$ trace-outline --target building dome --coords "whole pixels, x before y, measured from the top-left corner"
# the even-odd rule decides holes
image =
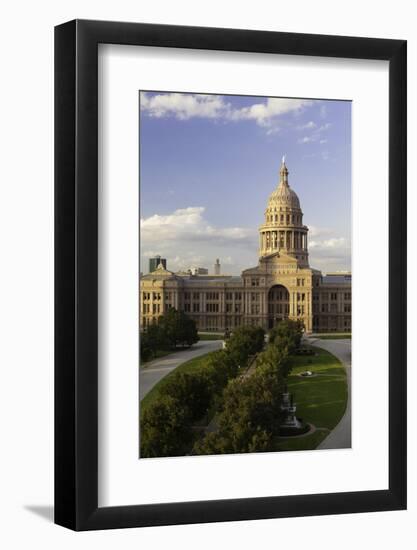
[[[269,198],[268,204],[268,208],[281,208],[300,209],[300,203],[299,199],[297,195],[291,188],[280,183],[277,189],[272,192]]]
[[[265,213],[265,219],[264,223],[260,228],[260,256],[262,257],[279,252],[293,257],[303,266],[308,265],[307,235],[308,229],[303,223],[303,215],[298,196],[290,187],[288,181],[288,170],[285,163],[285,158],[283,158],[280,170],[280,176],[279,183],[275,190],[270,195]]]
[[[268,205],[269,210],[278,208],[285,209],[300,209],[300,202],[297,195],[290,187],[288,181],[288,170],[285,163],[285,159],[283,158],[280,170],[280,179],[278,187],[273,191],[269,198]]]

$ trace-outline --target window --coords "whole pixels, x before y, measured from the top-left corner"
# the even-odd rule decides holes
[[[166,301],[171,300],[171,292],[166,292],[165,295],[165,299]]]
[[[226,292],[226,301],[232,301],[233,299],[233,293],[231,292]]]
[[[328,304],[322,304],[321,307],[321,312],[323,313],[327,313],[328,311]]]
[[[206,295],[206,299],[209,300],[219,300],[219,293],[217,292],[207,292]]]
[[[259,286],[259,279],[255,279],[257,278],[251,280],[251,285],[254,286]]]
[[[351,300],[351,294],[350,292],[346,292],[345,294],[344,292],[344,300],[349,301]]]
[[[351,305],[349,304],[345,304],[344,307],[344,312],[346,313],[350,313],[351,311]]]
[[[331,304],[330,305],[330,312],[332,313],[336,313],[337,311],[337,304],[333,303]]]
[[[198,300],[200,299],[200,295],[199,292],[194,292],[193,295],[193,300]]]
[[[254,292],[252,293],[251,294],[251,298],[252,302],[255,301],[259,301],[259,293]]]
[[[235,292],[235,299],[236,301],[240,301],[242,300],[242,296],[241,292]]]
[[[190,292],[184,292],[184,300],[188,300],[186,301],[190,300]]]
[[[235,313],[241,313],[241,304],[235,304],[235,310],[234,308]]]
[[[334,292],[330,294],[330,299],[333,300],[337,300],[337,293],[334,293]]]
[[[328,293],[322,293],[321,296],[323,301],[326,300],[328,300]]]
[[[198,303],[193,303],[193,312],[196,313],[200,311],[200,304]]]
[[[184,311],[186,312],[190,312],[190,303],[185,303],[184,306]]]
[[[232,304],[228,303],[226,303],[226,313],[231,313],[232,311]]]

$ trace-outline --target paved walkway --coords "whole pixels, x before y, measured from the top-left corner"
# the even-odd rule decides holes
[[[347,407],[344,415],[338,424],[322,442],[317,448],[320,449],[330,449],[351,448],[351,339],[329,340],[325,340],[314,338],[309,338],[308,343],[322,348],[336,356],[343,364],[346,370],[348,389],[348,396]]]
[[[190,348],[175,352],[153,361],[146,364],[146,367],[141,367],[139,377],[139,388],[140,400],[164,377],[176,368],[181,364],[191,359],[222,348],[222,340],[213,340],[211,341],[200,341]]]

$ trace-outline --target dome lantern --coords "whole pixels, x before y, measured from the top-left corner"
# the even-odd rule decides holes
[[[289,186],[288,181],[288,173],[289,173],[285,163],[285,154],[282,158],[282,161],[280,169],[280,184],[284,185],[288,187]]]

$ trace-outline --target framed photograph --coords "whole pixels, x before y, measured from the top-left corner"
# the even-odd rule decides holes
[[[55,253],[56,257],[55,400],[55,522],[75,530],[85,530],[392,510],[406,508],[406,41],[396,40],[76,20],[55,28]]]

